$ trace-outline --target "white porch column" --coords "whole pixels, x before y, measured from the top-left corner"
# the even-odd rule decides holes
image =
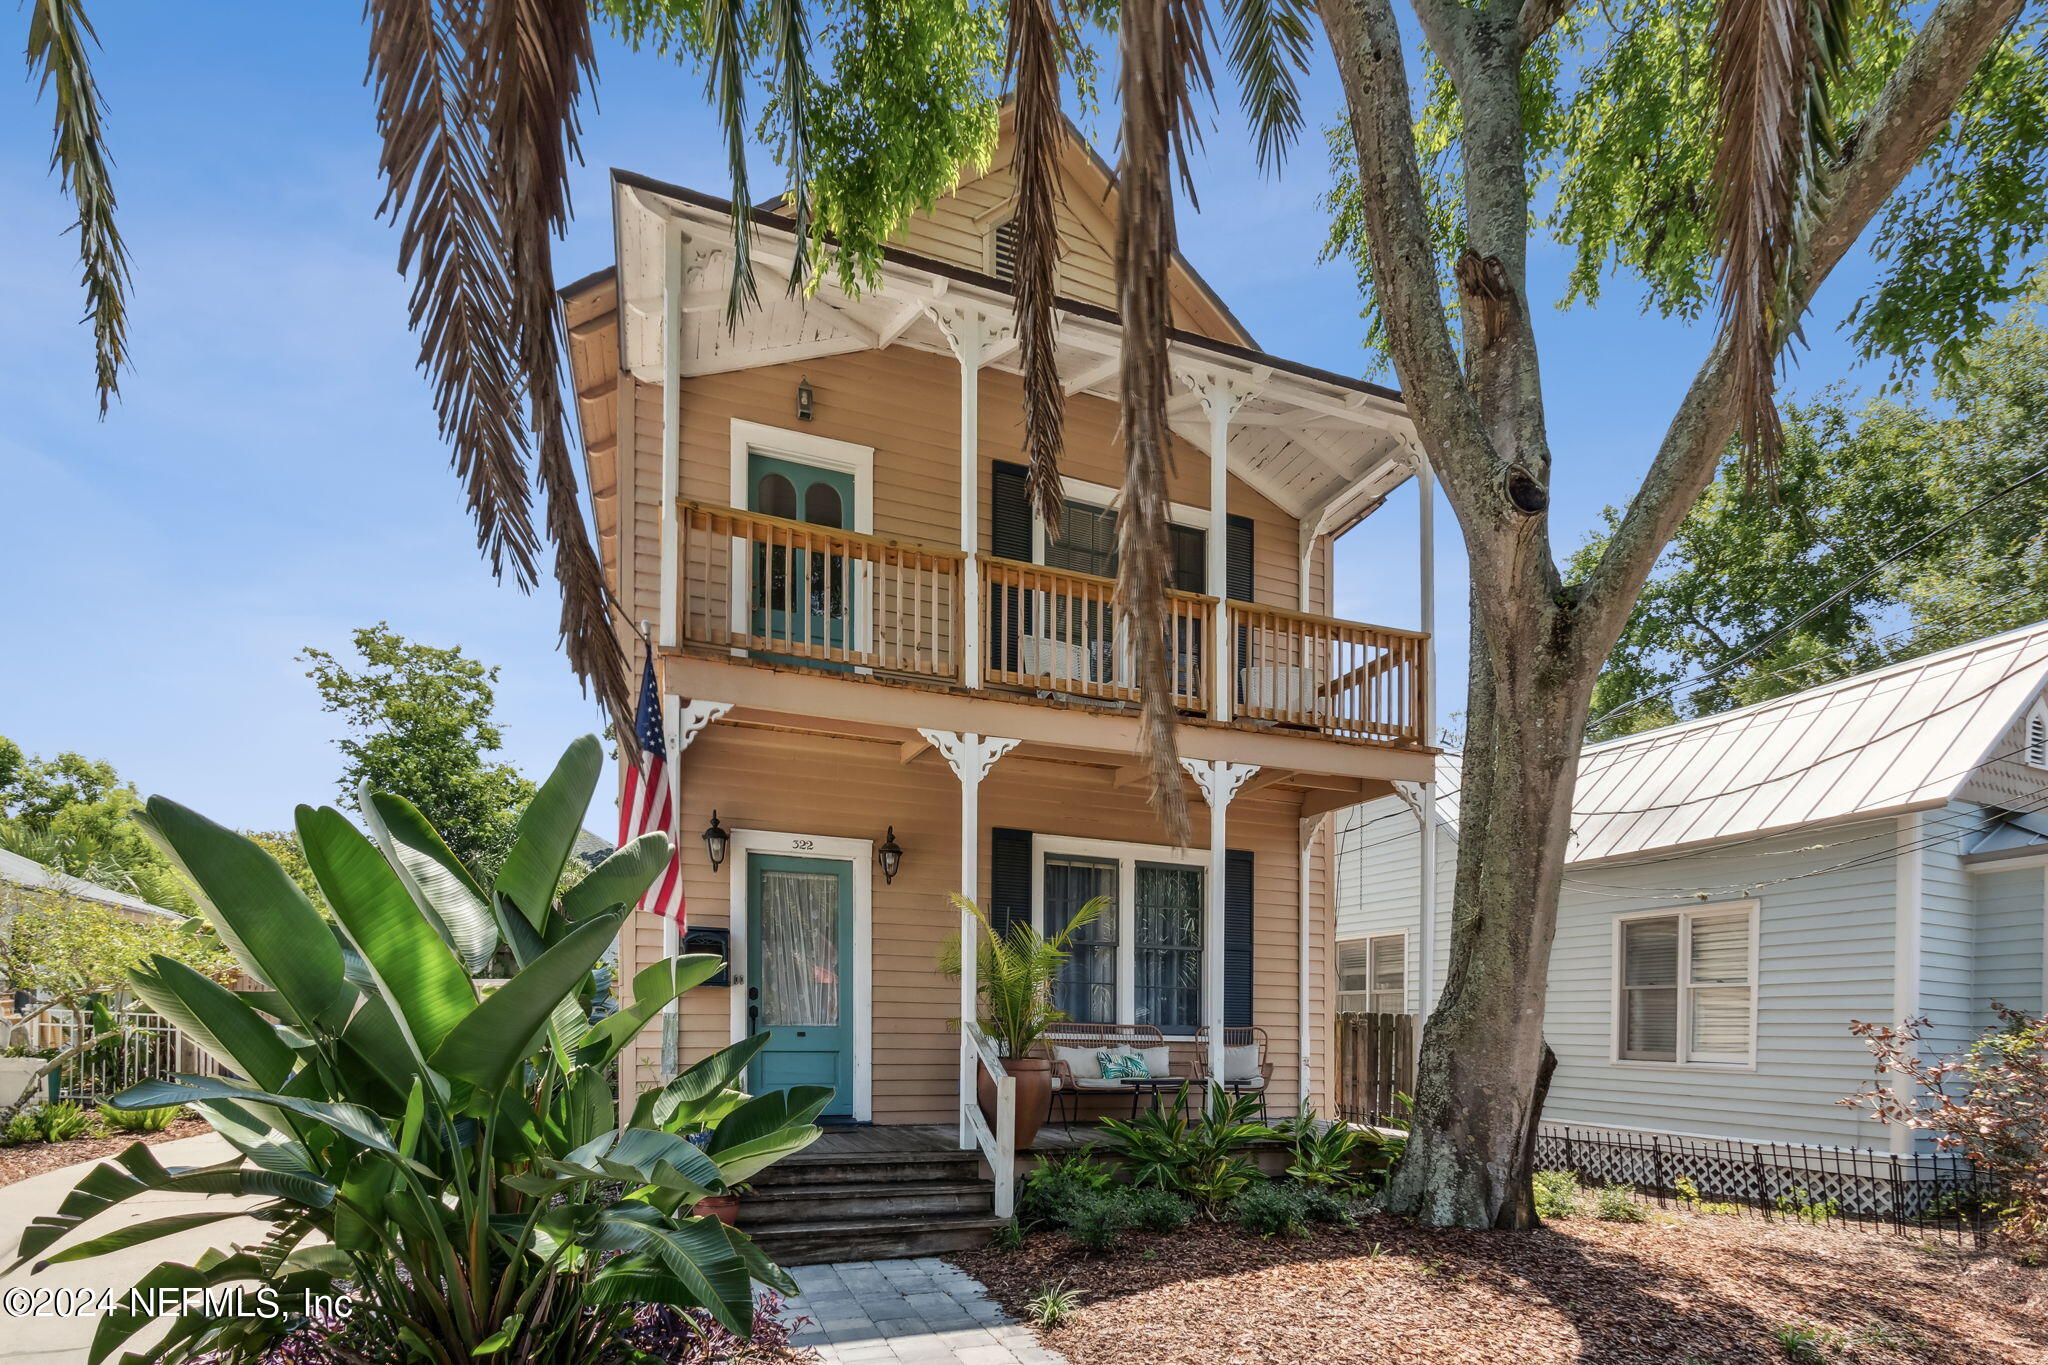
[[[1416,475],[1419,498],[1419,629],[1430,637],[1424,648],[1423,711],[1420,728],[1425,743],[1436,742],[1437,681],[1435,640],[1436,618],[1434,554],[1434,474],[1425,454],[1416,452]],[[1418,971],[1418,1012],[1425,1021],[1433,1009],[1435,942],[1437,914],[1437,788],[1433,778],[1420,786],[1419,898],[1421,906],[1416,945],[1420,963]]]
[[[670,806],[680,832],[681,798],[680,755],[706,727],[729,712],[735,703],[703,700],[686,701],[667,694],[662,698],[663,732],[665,738],[664,773],[669,791]],[[662,1010],[661,1069],[664,1080],[674,1076],[679,1068],[679,1002],[671,999]],[[663,956],[673,958],[679,954],[679,934],[676,919],[662,916]]]
[[[683,275],[684,234],[680,222],[672,222],[665,227],[662,340],[662,400],[660,541],[661,573],[659,588],[659,643],[670,647],[678,642],[680,605],[680,537],[679,533],[680,461],[680,402],[684,280]],[[631,497],[621,498],[620,543],[622,555],[629,553]],[[620,449],[616,465],[622,471],[630,468],[631,451]]]
[[[1020,740],[975,734],[922,729],[918,732],[942,754],[961,784],[960,894],[971,901],[978,901],[979,785],[996,760],[1016,746]],[[960,912],[961,957],[961,1039],[959,1065],[960,1149],[971,1150],[975,1145],[964,1110],[975,1101],[977,1056],[963,1024],[977,1017],[978,925],[972,913]]]
[[[1209,485],[1209,525],[1205,538],[1205,586],[1208,594],[1218,599],[1215,624],[1215,682],[1210,700],[1210,714],[1213,719],[1228,720],[1234,707],[1235,633],[1230,627],[1228,603],[1228,469],[1229,425],[1237,410],[1256,392],[1255,386],[1237,375],[1187,371],[1181,375],[1198,401],[1208,421]]]
[[[1245,781],[1257,772],[1260,765],[1182,758],[1181,764],[1197,783],[1210,810],[1210,838],[1202,964],[1203,970],[1202,1017],[1207,1033],[1208,1068],[1212,1079],[1219,1080],[1225,1075],[1224,1014],[1225,881],[1226,869],[1227,808]]]
[[[982,595],[979,555],[979,462],[978,391],[979,371],[1000,354],[992,345],[1012,334],[1013,321],[966,305],[933,304],[927,311],[943,332],[960,365],[960,497],[961,549],[966,553],[959,618],[962,640],[958,643],[962,686],[979,689],[982,682]]]

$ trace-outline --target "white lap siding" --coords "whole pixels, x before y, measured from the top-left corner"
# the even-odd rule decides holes
[[[1749,1139],[1883,1147],[1889,1138],[1883,1127],[1836,1103],[1870,1078],[1869,1054],[1847,1030],[1851,1019],[1886,1020],[1892,1010],[1896,823],[1884,820],[1647,859],[1634,866],[1574,867],[1568,871],[1551,965],[1546,1037],[1560,1059],[1544,1114],[1548,1121]],[[1757,1027],[1754,1068],[1620,1064],[1612,1060],[1614,920],[1632,912],[1704,907],[1743,900],[1758,903]]]
[[[2048,869],[2037,866],[2013,871],[1979,873],[1972,877],[1976,896],[1977,933],[1974,986],[1978,1025],[1988,1027],[1993,1021],[1991,1006],[1995,1001],[2011,1008],[2038,1013],[2048,1007],[2043,1000],[2044,943],[2044,890],[2048,890]]]
[[[1417,1012],[1420,992],[1419,930],[1419,826],[1413,807],[1396,796],[1344,810],[1336,818],[1337,901],[1337,937],[1340,942],[1399,932],[1408,936],[1404,1010]],[[1436,987],[1440,992],[1446,958],[1441,948],[1448,943],[1456,858],[1456,839],[1450,830],[1440,826],[1438,839]]]

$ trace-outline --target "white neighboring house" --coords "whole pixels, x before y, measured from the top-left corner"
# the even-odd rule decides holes
[[[2048,951],[2048,622],[1753,706],[1585,748],[1582,754],[1571,845],[1551,962],[1545,1035],[1559,1059],[1544,1114],[1546,1124],[1762,1142],[1910,1150],[1911,1135],[1836,1103],[1872,1079],[1871,1059],[1848,1023],[1928,1016],[1930,1051],[1952,1051],[1993,1022],[1992,1003],[2041,1012]],[[1338,918],[1342,1008],[1427,1012],[1443,983],[1457,851],[1459,757],[1445,754],[1438,767],[1435,962],[1426,998],[1419,970],[1419,787],[1344,811],[1338,819]]]

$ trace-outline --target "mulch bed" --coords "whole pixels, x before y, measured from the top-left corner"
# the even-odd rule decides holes
[[[198,1136],[212,1130],[203,1119],[187,1118],[175,1121],[163,1132],[147,1135],[120,1134],[104,1138],[82,1138],[60,1143],[35,1142],[0,1149],[0,1187],[79,1162],[115,1155],[138,1140],[151,1144]]]
[[[1081,1292],[1084,1307],[1042,1339],[1076,1365],[1234,1365],[1235,1361],[1354,1365],[1636,1365],[1781,1365],[1795,1359],[1771,1334],[1786,1326],[1818,1329],[1822,1354],[1804,1359],[1844,1365],[2034,1365],[2048,1361],[2048,1270],[2021,1268],[2004,1257],[1862,1229],[1673,1213],[1634,1225],[1571,1217],[1530,1233],[1432,1232],[1383,1216],[1366,1219],[1356,1231],[1324,1228],[1299,1239],[1265,1240],[1231,1227],[1199,1225],[1166,1237],[1134,1234],[1112,1252],[1090,1255],[1056,1234],[1035,1234],[1017,1252],[977,1251],[953,1257],[1015,1315],[1045,1286],[1061,1282]]]

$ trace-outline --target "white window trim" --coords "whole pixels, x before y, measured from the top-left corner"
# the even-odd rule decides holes
[[[1368,1005],[1374,992],[1370,985],[1363,991],[1349,991],[1344,989],[1340,963],[1342,948],[1349,943],[1359,943],[1365,946],[1367,979],[1371,980],[1371,946],[1374,941],[1399,937],[1402,941],[1403,966],[1400,1008],[1393,1013],[1413,1013],[1409,1003],[1414,994],[1414,931],[1405,928],[1350,935],[1337,943],[1338,954],[1333,960],[1338,996],[1362,994],[1368,997]]]
[[[872,840],[746,829],[731,830],[727,863],[729,871],[729,1030],[732,1043],[748,1037],[748,953],[750,922],[749,854],[755,852],[849,863],[851,871],[853,912],[852,1009],[852,1115],[854,1122],[873,1122],[872,1048],[873,1026],[872,962],[872,869],[874,861]]]
[[[1756,1072],[1761,986],[1759,977],[1761,901],[1751,899],[1631,912],[1615,916],[1612,923],[1610,973],[1610,1066],[1630,1069]],[[1690,919],[1723,916],[1745,912],[1749,917],[1748,979],[1751,998],[1747,1062],[1692,1060],[1687,1055],[1690,1016],[1689,1001]],[[1677,917],[1680,921],[1678,982],[1677,1061],[1624,1058],[1621,1053],[1625,1010],[1623,955],[1624,925],[1634,921]]]
[[[1116,1024],[1135,1024],[1135,894],[1136,866],[1139,862],[1190,865],[1204,876],[1204,894],[1206,899],[1208,862],[1206,849],[1180,849],[1173,846],[1035,834],[1032,841],[1031,896],[1033,923],[1040,933],[1046,933],[1044,873],[1046,854],[1060,854],[1118,862],[1116,970]],[[1206,1016],[1206,1001],[1198,1003],[1198,1018]],[[1202,951],[1205,960],[1212,947],[1204,940]]]
[[[803,432],[735,418],[730,423],[729,505],[738,511],[747,508],[749,455],[756,453],[822,469],[850,473],[854,481],[854,533],[873,534],[874,448]],[[730,574],[729,619],[736,624],[750,615],[752,557],[737,536],[731,542],[731,562],[738,570]],[[851,646],[860,653],[872,652],[870,611],[856,610]],[[849,601],[857,605],[868,602],[864,565],[854,564],[850,578]],[[747,650],[733,649],[734,657],[745,657]],[[873,671],[862,665],[857,672]]]

